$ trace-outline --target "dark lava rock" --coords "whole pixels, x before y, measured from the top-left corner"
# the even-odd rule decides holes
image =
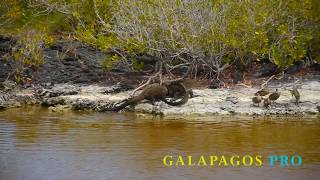
[[[215,79],[211,81],[208,87],[210,89],[217,89],[221,87],[222,87],[222,83],[218,80]]]
[[[0,104],[0,110],[3,110],[7,108],[5,106]]]
[[[243,72],[239,70],[236,70],[235,72],[234,70],[232,74],[231,72],[231,76],[233,80],[233,83],[236,84],[243,81]]]
[[[8,56],[5,55],[9,53],[12,51],[12,47],[16,44],[16,40],[12,38],[3,36],[0,35],[0,82],[2,82],[6,80],[9,74],[12,74],[15,66],[16,66],[16,62],[12,60],[9,60]]]
[[[313,63],[310,68],[312,68],[310,69],[318,72],[320,72],[320,63]]]
[[[103,60],[105,59],[105,54],[91,47],[85,46],[78,42],[63,42],[58,42],[50,48],[44,49],[43,53],[44,55],[44,63],[38,68],[27,68],[22,74],[23,77],[28,77],[32,79],[33,83],[39,84],[46,83],[55,83],[53,84],[62,83],[90,83],[97,82],[102,79],[103,79],[105,75],[105,71],[102,67]],[[7,59],[1,58],[3,54],[7,53],[11,50],[11,46],[12,42],[9,38],[4,38],[0,36],[0,82],[6,80],[9,74],[11,74],[11,78],[13,78],[12,74],[16,66],[16,62],[11,58]]]
[[[235,61],[235,63],[230,67],[232,68],[231,73],[231,77],[233,81],[234,84],[236,84],[243,81],[244,80],[243,78],[244,72],[249,66],[249,64],[245,64],[241,61]]]
[[[258,76],[259,77],[268,77],[278,73],[278,68],[275,64],[271,63],[265,63],[264,62],[263,67],[260,72]]]
[[[11,52],[12,47],[16,44],[17,40],[13,38],[0,35],[0,55],[4,53]]]
[[[8,75],[13,73],[14,72],[15,62],[11,61],[7,61],[3,59],[1,59],[1,54],[0,57],[0,82],[5,82],[8,77]]]
[[[258,62],[257,61],[257,65],[260,65],[260,68],[254,70],[255,74],[251,75],[255,78],[269,77],[276,74],[280,73],[280,69],[273,63],[267,58],[265,58]]]
[[[187,66],[181,66],[176,68],[171,72],[171,73],[182,76],[184,76],[188,73],[189,69],[189,67]]]
[[[60,97],[55,97],[51,98],[48,98],[44,99],[41,103],[42,106],[46,106],[47,107],[59,105],[64,105],[66,104],[64,99]]]
[[[297,62],[293,62],[295,63],[289,67],[285,70],[285,73],[290,74],[294,74],[300,71],[304,66],[304,62],[302,61],[295,61]]]
[[[100,81],[104,73],[102,66],[102,62],[105,56],[102,52],[85,47],[82,47],[76,43],[73,48],[72,51],[64,50],[65,46],[68,46],[68,44],[61,44],[54,46],[53,45],[53,49],[46,49],[44,52],[46,58],[44,63],[36,74],[35,81],[39,83],[44,83],[51,82],[56,84],[59,83],[66,83],[70,82],[75,83],[90,83]]]

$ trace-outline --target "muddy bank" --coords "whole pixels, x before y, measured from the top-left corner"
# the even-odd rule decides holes
[[[259,88],[249,88],[245,87],[213,89],[194,89],[194,93],[196,97],[192,98],[185,104],[178,107],[170,106],[162,102],[156,102],[155,106],[143,101],[134,108],[128,107],[122,111],[132,111],[146,113],[154,113],[161,114],[167,117],[179,115],[180,116],[205,116],[214,114],[221,115],[228,115],[232,114],[245,115],[271,115],[275,114],[279,115],[298,114],[315,114],[319,113],[320,101],[320,81],[307,81],[302,84],[300,91],[301,95],[301,99],[298,106],[294,104],[294,100],[291,96],[290,92],[283,87],[290,88],[293,84],[286,84],[281,86],[274,86],[269,88],[274,89],[278,88],[281,93],[280,98],[268,108],[262,107],[256,107],[252,105],[251,97]],[[129,97],[130,88],[123,84],[117,84],[112,86],[90,85],[60,84],[47,87],[34,87],[22,90],[18,90],[0,95],[0,107],[17,107],[29,104],[47,106],[50,110],[59,112],[72,109],[75,110],[110,111],[115,103]]]

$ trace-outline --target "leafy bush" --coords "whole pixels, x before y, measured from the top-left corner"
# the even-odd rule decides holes
[[[19,82],[21,81],[21,77],[22,73],[27,68],[37,69],[39,66],[43,64],[43,49],[47,46],[51,45],[53,41],[52,37],[47,36],[43,33],[37,31],[31,30],[23,33],[19,38],[18,42],[12,50],[13,57],[17,63],[16,62],[15,77],[16,81]]]
[[[77,40],[87,43],[104,51],[119,50],[117,54],[106,58],[104,65],[109,68],[116,62],[129,60],[139,54],[148,54],[162,58],[163,64],[168,64],[169,69],[173,69],[181,64],[200,66],[217,75],[233,62],[238,61],[245,64],[264,58],[268,58],[278,66],[283,69],[291,65],[294,61],[308,59],[311,63],[315,60],[319,61],[320,36],[319,31],[319,1],[313,0],[261,0],[257,1],[251,0],[212,0],[208,1],[198,0],[94,0],[87,1],[77,0],[31,0],[27,1],[19,0],[10,1],[6,0],[7,4],[0,7],[1,14],[0,19],[4,22],[15,22],[16,28],[24,31],[30,27],[42,27],[42,31],[49,33],[60,31],[74,34]]]

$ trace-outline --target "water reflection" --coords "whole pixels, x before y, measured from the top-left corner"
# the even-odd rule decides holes
[[[28,108],[26,109],[11,109],[0,113],[0,179],[123,179],[162,178],[166,179],[187,177],[193,179],[206,178],[212,176],[218,179],[248,179],[249,175],[255,179],[288,179],[311,178],[319,176],[320,162],[320,121],[316,118],[264,118],[237,117],[231,118],[219,118],[212,117],[211,121],[196,120],[162,120],[158,118],[142,117],[132,114],[76,112],[66,112],[62,114],[52,113],[40,108]],[[271,154],[300,154],[303,158],[304,166],[297,168],[272,168],[268,167],[256,168],[222,168],[180,167],[168,168],[163,166],[162,159],[165,154],[180,155],[231,155],[260,154],[264,156]]]

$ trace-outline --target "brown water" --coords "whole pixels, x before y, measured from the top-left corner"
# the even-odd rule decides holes
[[[205,120],[162,120],[158,118],[144,118],[131,114],[69,112],[61,114],[55,113],[39,108],[30,108],[26,109],[13,109],[0,112],[0,179],[8,180],[69,179],[194,179],[308,179],[320,179],[320,118],[266,118],[254,119],[250,117],[244,118],[224,118],[210,117]],[[207,157],[211,155],[223,155],[227,156],[238,155],[242,156],[247,154],[252,156],[263,155],[263,167],[257,167],[220,167],[216,166],[196,167],[179,166],[175,167],[165,167],[162,160],[165,155],[182,156],[190,155],[196,158],[202,155]],[[281,168],[278,163],[274,168],[269,166],[268,158],[270,154],[281,155],[300,155],[303,159],[302,166]]]

